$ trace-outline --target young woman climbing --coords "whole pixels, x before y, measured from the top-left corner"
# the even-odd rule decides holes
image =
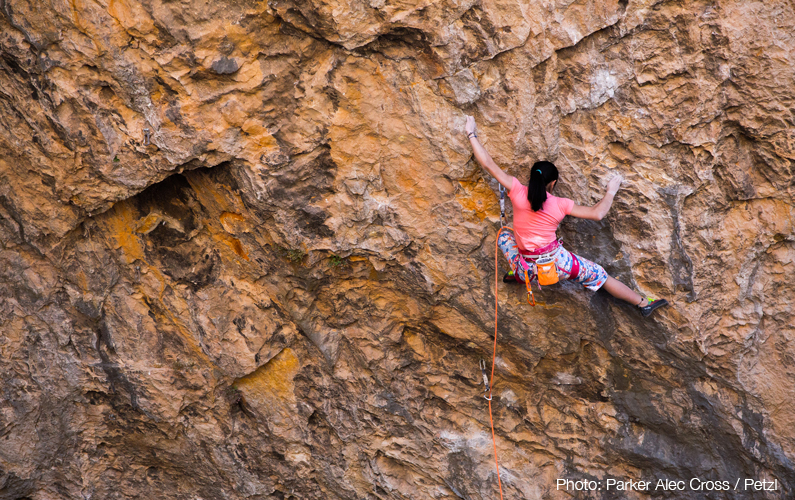
[[[557,197],[551,194],[558,180],[558,169],[549,161],[539,161],[533,165],[528,186],[524,186],[514,177],[508,175],[499,168],[478,140],[474,117],[467,116],[465,130],[472,146],[476,160],[485,169],[507,190],[513,206],[514,234],[504,230],[499,236],[498,244],[512,268],[503,281],[524,281],[525,272],[529,276],[533,275],[533,262],[553,259],[559,278],[575,280],[594,292],[602,287],[613,296],[638,307],[644,317],[648,316],[656,309],[669,303],[665,299],[651,300],[638,294],[622,283],[608,275],[601,266],[566,250],[556,238],[556,231],[559,224],[566,215],[593,220],[601,220],[609,210],[622,181],[619,175],[609,181],[606,194],[601,201],[592,207],[579,206],[570,199]]]

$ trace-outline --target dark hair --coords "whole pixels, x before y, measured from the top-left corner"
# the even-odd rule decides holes
[[[528,201],[530,202],[532,210],[536,212],[540,210],[547,198],[546,186],[550,183],[558,179],[558,171],[554,164],[548,161],[538,161],[533,165],[530,178],[528,184]]]

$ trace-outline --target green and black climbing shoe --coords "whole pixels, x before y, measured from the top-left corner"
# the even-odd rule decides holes
[[[508,283],[524,283],[524,279],[512,271],[508,271],[504,276],[503,278],[503,282]]]
[[[650,316],[654,310],[660,307],[668,305],[667,300],[663,299],[659,299],[655,300],[647,299],[648,305],[639,308],[643,316],[646,317]]]

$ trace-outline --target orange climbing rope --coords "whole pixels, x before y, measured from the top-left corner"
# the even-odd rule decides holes
[[[495,242],[495,322],[494,341],[491,371],[491,376],[487,381],[485,378],[485,366],[481,366],[484,371],[484,382],[487,386],[488,396],[483,396],[488,400],[490,422],[493,442],[495,463],[501,500],[503,499],[503,493],[500,474],[497,448],[494,428],[492,406],[492,392],[496,359],[497,340],[498,330],[498,289],[499,283],[498,279],[499,271],[498,263],[499,247],[499,238],[503,231],[514,231],[509,227],[502,227],[498,233]],[[532,292],[529,286],[529,278],[525,271],[525,280],[528,285],[528,297],[532,297]],[[535,305],[534,297],[531,305]]]
[[[498,265],[499,245],[499,238],[503,231],[513,231],[512,228],[504,226],[503,222],[505,219],[505,190],[501,185],[500,190],[500,221],[501,227],[495,240],[495,322],[494,341],[491,371],[491,377],[487,379],[485,369],[485,362],[481,359],[481,369],[483,373],[484,382],[488,396],[483,396],[488,400],[490,422],[493,442],[495,463],[497,471],[497,475],[500,494],[500,499],[503,500],[503,493],[500,474],[495,432],[494,428],[492,407],[491,403],[492,399],[492,392],[496,357],[498,326],[498,303],[499,269]],[[527,300],[530,305],[535,306],[536,304],[530,283],[531,279],[526,270],[524,272],[524,279],[527,290]]]
[[[502,227],[498,233],[495,243],[495,321],[494,342],[492,363],[491,370],[491,375],[488,386],[488,402],[490,422],[493,442],[495,463],[501,500],[503,499],[503,494],[501,482],[498,458],[495,432],[494,427],[492,409],[492,393],[496,355],[497,344],[498,322],[498,258],[499,248],[498,243],[500,235],[504,230],[513,230],[510,228]]]

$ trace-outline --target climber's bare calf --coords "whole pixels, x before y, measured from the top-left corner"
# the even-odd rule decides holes
[[[603,288],[613,296],[634,305],[641,307],[649,305],[648,299],[644,298],[621,282],[612,277],[608,277],[607,281],[604,283]]]

